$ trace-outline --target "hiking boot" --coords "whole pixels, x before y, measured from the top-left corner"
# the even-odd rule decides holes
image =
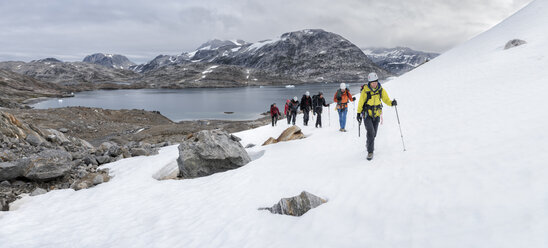
[[[373,154],[371,151],[369,154],[368,152],[367,159],[368,160],[372,160],[373,158]]]
[[[341,129],[342,132],[347,132],[347,130],[345,129]]]

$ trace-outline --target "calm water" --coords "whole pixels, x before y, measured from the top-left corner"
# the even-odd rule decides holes
[[[33,104],[33,107],[40,109],[73,106],[95,107],[109,109],[135,109],[156,110],[173,121],[205,119],[244,120],[256,119],[263,113],[269,110],[271,104],[275,102],[282,113],[286,100],[296,96],[300,99],[307,90],[313,95],[320,91],[324,93],[327,103],[331,103],[334,94],[339,85],[335,83],[319,84],[297,85],[293,88],[286,88],[282,86],[249,87],[239,88],[210,88],[188,89],[151,89],[129,90],[104,90],[76,93],[74,98],[52,99]],[[350,92],[354,94],[359,92],[360,83],[350,84]],[[223,112],[235,112],[232,114],[227,114]]]

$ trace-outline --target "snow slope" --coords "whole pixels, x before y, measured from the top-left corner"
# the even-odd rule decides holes
[[[303,127],[303,131],[308,137],[302,140],[248,149],[253,156],[265,154],[242,168],[198,179],[161,181],[152,180],[152,175],[177,158],[177,146],[164,148],[158,156],[126,159],[108,165],[115,176],[111,182],[83,191],[61,190],[21,200],[15,211],[0,212],[0,247],[449,247],[548,247],[548,156],[546,152],[548,115],[545,99],[548,94],[548,32],[548,0],[537,0],[499,25],[409,73],[384,85],[390,96],[398,99],[398,109],[408,151],[403,152],[394,109],[385,106],[384,122],[377,137],[375,160],[365,161],[364,134],[357,138],[357,125],[349,112],[348,133],[338,133],[337,118],[331,106],[331,125],[327,125],[329,114],[324,113],[324,128]],[[328,202],[299,218],[269,214],[256,208],[274,205],[280,198],[296,195],[303,190],[327,198]],[[270,136],[276,136],[287,126],[282,119],[277,127],[266,126],[238,133],[244,145],[249,143],[260,144]],[[509,50],[503,50],[504,43],[513,38],[524,39],[529,43]],[[297,125],[302,126],[301,116]]]

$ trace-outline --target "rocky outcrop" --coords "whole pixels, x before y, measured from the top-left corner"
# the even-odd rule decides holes
[[[283,142],[292,140],[296,140],[305,138],[305,135],[304,135],[299,127],[294,125],[290,127],[283,131],[277,139],[275,139],[271,137],[261,145],[263,146],[280,142]]]
[[[0,170],[0,197],[6,205],[15,200],[20,194],[29,193],[39,187],[46,190],[73,188],[77,190],[91,187],[109,180],[108,172],[99,170],[99,165],[106,163],[113,162],[126,157],[131,157],[130,150],[140,149],[144,151],[143,155],[149,155],[156,154],[159,146],[143,143],[131,142],[125,145],[121,146],[113,142],[105,142],[96,148],[87,141],[67,135],[54,129],[43,129],[33,125],[24,123],[11,114],[0,111]]]
[[[374,63],[393,74],[398,76],[410,71],[419,66],[433,59],[440,55],[437,53],[433,53],[418,51],[405,47],[397,47],[393,48],[364,48],[363,51]]]
[[[60,97],[66,94],[67,89],[58,85],[37,80],[37,79],[6,70],[0,68],[0,93],[0,107],[5,107],[14,108],[23,107],[22,105],[26,99],[44,97]]]
[[[526,41],[518,39],[514,39],[509,41],[505,44],[504,50],[505,50],[519,46],[527,43]]]
[[[190,178],[201,177],[228,170],[238,168],[250,162],[251,160],[247,153],[240,143],[231,135],[226,132],[219,130],[204,130],[191,135],[179,145],[179,157],[177,160],[181,178]]]
[[[296,216],[301,216],[310,210],[319,206],[327,202],[326,200],[305,191],[303,191],[300,195],[289,198],[285,198],[281,199],[278,203],[268,208],[259,208],[259,210],[267,210],[274,214],[278,214]]]
[[[98,53],[86,56],[83,60],[83,62],[96,64],[107,67],[119,69],[128,69],[132,66],[135,66],[136,64],[132,62],[126,57],[122,55],[116,54],[111,54]]]

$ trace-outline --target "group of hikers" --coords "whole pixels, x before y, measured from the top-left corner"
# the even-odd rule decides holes
[[[319,92],[318,94],[311,97],[309,91],[306,91],[302,97],[300,103],[297,96],[293,97],[293,99],[287,100],[284,109],[284,114],[286,117],[288,126],[290,124],[295,125],[296,121],[296,116],[299,109],[303,112],[303,122],[306,127],[310,119],[310,111],[313,115],[317,115],[316,119],[315,128],[322,127],[322,121],[321,115],[324,107],[329,107],[324,98],[322,92]],[[281,114],[275,103],[271,105],[270,113],[272,120],[272,126],[277,125],[277,121]]]
[[[398,101],[390,99],[386,90],[382,88],[377,74],[373,72],[368,75],[368,83],[362,85],[357,111],[356,119],[360,124],[363,121],[367,134],[366,146],[368,154],[366,159],[370,160],[373,158],[374,146],[374,140],[377,134],[378,126],[381,121],[382,115],[382,101],[389,106],[396,106]],[[287,125],[291,124],[295,125],[297,113],[300,109],[303,113],[303,125],[308,126],[310,110],[315,115],[317,115],[316,119],[315,128],[322,127],[322,120],[321,115],[324,107],[328,107],[322,92],[311,97],[307,90],[299,102],[297,96],[290,100],[288,99],[285,104],[284,113],[287,119]],[[355,101],[357,97],[353,97],[345,83],[341,83],[340,88],[335,93],[333,101],[335,103],[339,118],[340,132],[346,132],[346,118],[348,110],[348,104]],[[270,113],[272,120],[272,126],[275,126],[281,114],[275,103],[271,105]]]

